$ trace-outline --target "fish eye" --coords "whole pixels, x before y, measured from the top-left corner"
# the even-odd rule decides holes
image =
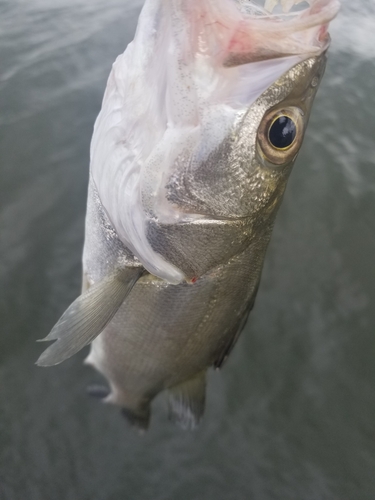
[[[293,119],[286,115],[282,115],[275,118],[270,127],[268,135],[269,141],[274,148],[279,150],[283,150],[287,149],[292,146],[295,140],[297,131],[297,127]]]
[[[291,107],[279,110],[273,110],[265,114],[258,130],[258,144],[260,151],[262,157],[269,163],[277,165],[283,165],[289,163],[296,155],[302,143],[304,132],[303,112],[298,107]]]

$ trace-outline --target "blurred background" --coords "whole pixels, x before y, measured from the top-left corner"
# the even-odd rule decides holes
[[[87,398],[86,385],[101,378],[92,369],[82,366],[83,352],[56,368],[40,369],[33,364],[44,347],[34,341],[45,336],[80,290],[82,249],[91,134],[112,62],[133,37],[140,2],[113,0],[0,0],[0,443],[0,500],[152,500],[326,500],[373,500],[375,496],[375,226],[374,222],[375,198],[375,5],[373,0],[343,1],[343,9],[331,28],[332,42],[326,74],[318,94],[305,141],[287,190],[270,245],[256,306],[237,346],[222,372],[210,372],[205,419],[197,431],[188,434],[168,423],[163,395],[155,401],[151,429],[142,439],[129,427],[117,409]]]

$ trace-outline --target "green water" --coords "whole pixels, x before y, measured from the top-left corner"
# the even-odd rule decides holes
[[[375,220],[375,6],[373,0],[347,1],[331,30],[333,41],[327,71],[317,98],[305,142],[290,181],[269,249],[257,302],[246,328],[223,371],[210,373],[206,415],[201,427],[195,433],[186,433],[168,423],[163,396],[155,402],[151,429],[142,439],[127,425],[117,409],[87,398],[84,388],[100,377],[81,363],[85,352],[55,368],[41,369],[33,365],[43,347],[34,340],[45,336],[80,289],[80,267],[89,159],[89,142],[111,64],[132,38],[138,13],[136,3],[113,0],[0,0],[0,493],[0,500],[373,500],[375,496]]]

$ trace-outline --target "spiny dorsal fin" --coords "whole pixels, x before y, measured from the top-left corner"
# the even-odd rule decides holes
[[[36,364],[40,366],[50,366],[58,364],[70,357],[94,340],[111,320],[137,281],[144,272],[142,267],[119,269],[106,278],[92,286],[84,293],[75,300],[59,320],[50,333],[43,341],[57,340],[56,342],[46,349],[39,358]]]
[[[184,429],[194,429],[199,423],[203,415],[205,406],[206,372],[205,370],[191,379],[170,389],[169,390],[169,419],[178,424]]]

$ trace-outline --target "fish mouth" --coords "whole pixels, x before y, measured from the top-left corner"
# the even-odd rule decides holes
[[[237,0],[233,3],[226,0],[204,0],[199,3],[193,0],[186,9],[195,33],[200,32],[199,41],[200,47],[194,45],[195,53],[199,53],[203,45],[205,55],[210,54],[216,64],[226,67],[231,67],[253,62],[297,55],[307,57],[321,54],[329,45],[328,24],[336,15],[340,7],[340,0]],[[222,48],[218,52],[217,47]]]

